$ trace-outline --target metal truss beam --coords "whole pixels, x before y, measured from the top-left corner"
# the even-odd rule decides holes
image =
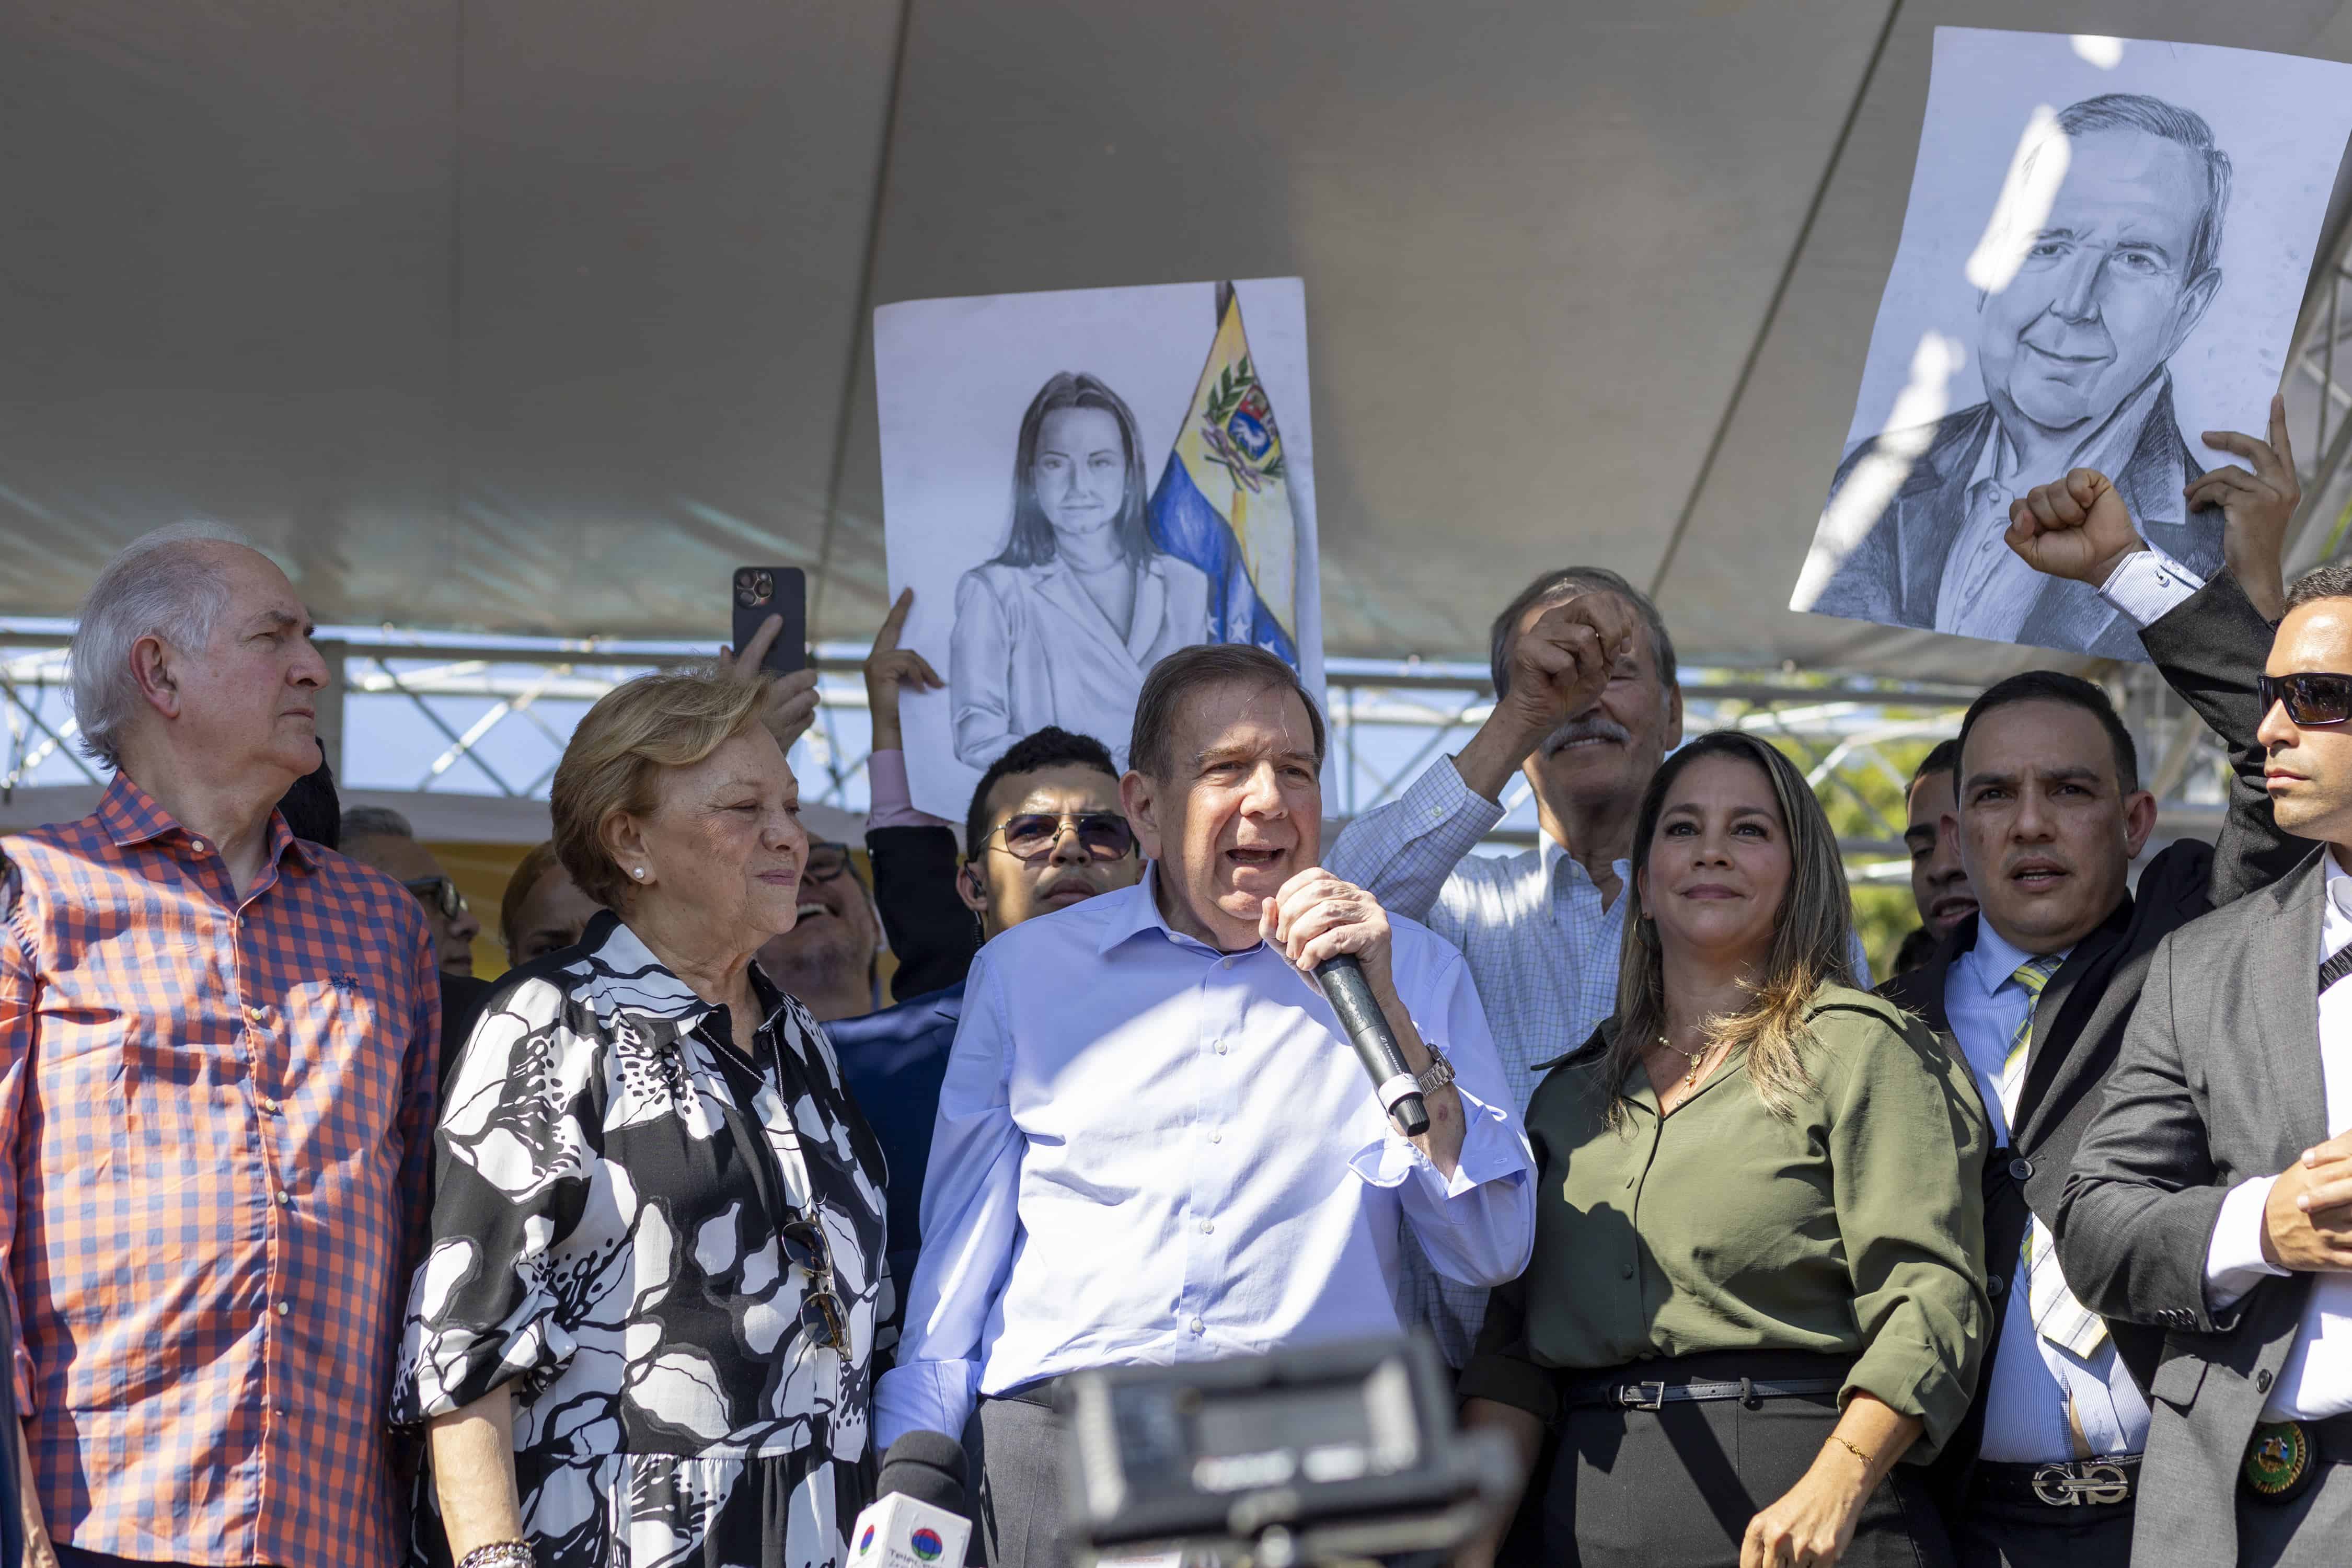
[[[383,778],[356,777],[339,757],[338,773],[352,788],[492,793],[509,798],[543,798],[575,710],[638,672],[694,662],[708,655],[683,645],[565,641],[467,641],[337,628],[343,676],[344,736],[382,731],[388,703],[432,737]],[[1684,684],[1686,732],[1733,726],[1784,743],[1848,829],[1840,845],[1856,883],[1899,882],[1906,872],[1899,798],[1922,744],[1954,733],[1973,689],[1780,672],[1686,670]],[[1463,744],[1492,710],[1486,668],[1468,662],[1332,660],[1328,674],[1333,756],[1328,807],[1348,817],[1394,799],[1437,757]],[[101,773],[73,752],[70,707],[65,700],[62,631],[0,629],[0,792],[27,783],[96,783]],[[2162,804],[2164,828],[2209,831],[2219,809],[2219,752],[2188,709],[2143,669],[2116,682]],[[832,644],[818,650],[819,717],[800,745],[808,797],[846,812],[865,810],[868,729],[859,648]],[[1502,850],[1535,844],[1538,830],[1529,790],[1517,780],[1489,846]]]

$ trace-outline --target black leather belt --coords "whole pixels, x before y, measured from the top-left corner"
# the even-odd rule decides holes
[[[1654,1411],[1670,1403],[1738,1400],[1751,1405],[1765,1399],[1834,1394],[1845,1385],[1843,1378],[1754,1379],[1743,1377],[1736,1380],[1612,1382],[1579,1384],[1564,1391],[1562,1402],[1573,1408],[1604,1407]]]
[[[2127,1455],[2043,1464],[1979,1461],[1973,1469],[1971,1489],[1986,1500],[2011,1503],[2034,1503],[2054,1508],[2129,1503],[2136,1494],[2142,1456]]]

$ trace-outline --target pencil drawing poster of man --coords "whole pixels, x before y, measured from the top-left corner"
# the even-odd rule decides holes
[[[1939,27],[1922,141],[1901,246],[1883,299],[1857,413],[1790,608],[1974,637],[2121,658],[2144,658],[2135,629],[2088,585],[2040,576],[2002,542],[2013,499],[2084,466],[2110,475],[2149,542],[2201,578],[2221,570],[2220,510],[2189,509],[2186,489],[2209,468],[2232,460],[2202,446],[2206,431],[2263,431],[2351,119],[2352,69],[2334,64],[2236,49]]]
[[[958,820],[980,773],[1020,737],[1050,723],[1102,740],[1123,767],[1135,701],[1149,668],[1176,648],[1204,642],[1250,642],[1278,653],[1320,689],[1321,672],[1303,287],[1294,279],[911,301],[876,311],[876,349],[890,592],[915,595],[901,639],[944,678],[944,690],[907,694],[901,709],[912,797],[924,809]]]

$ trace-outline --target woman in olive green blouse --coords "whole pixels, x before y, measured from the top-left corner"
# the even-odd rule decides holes
[[[1538,1229],[1528,1273],[1495,1294],[1463,1388],[1465,1422],[1510,1430],[1531,1466],[1549,1424],[1560,1440],[1506,1557],[1559,1564],[1769,1568],[1949,1563],[1951,1554],[1918,1471],[1968,1409],[1990,1313],[1980,1270],[1985,1123],[1970,1079],[1918,1022],[1848,984],[1850,908],[1833,834],[1806,783],[1775,749],[1748,736],[1723,731],[1699,737],[1663,766],[1641,805],[1617,1016],[1542,1080],[1526,1119],[1538,1160]]]

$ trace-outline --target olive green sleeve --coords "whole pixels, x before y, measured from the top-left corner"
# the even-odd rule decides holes
[[[1899,1414],[1920,1419],[1926,1430],[1905,1458],[1925,1464],[1959,1425],[1970,1403],[1991,1318],[1984,1280],[1982,1176],[1990,1133],[1968,1073],[1916,1018],[1897,1028],[1891,1011],[1838,1008],[1816,1016],[1814,1027],[1822,1044],[1835,1209],[1852,1281],[1863,1349],[1840,1401],[1866,1391]]]

